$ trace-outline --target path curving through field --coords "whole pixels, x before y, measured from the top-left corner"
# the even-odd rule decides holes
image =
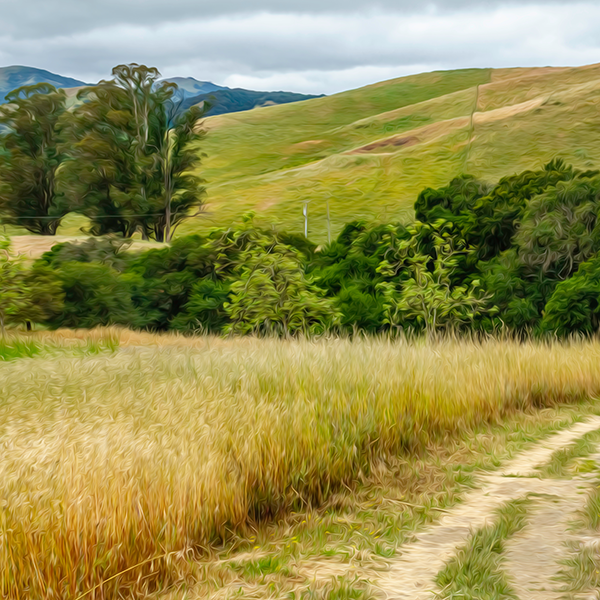
[[[568,522],[585,501],[588,484],[583,478],[566,481],[537,478],[535,468],[547,462],[555,451],[567,446],[585,434],[600,428],[600,417],[596,416],[554,435],[507,464],[499,472],[481,478],[481,487],[466,495],[462,504],[450,511],[435,525],[416,535],[414,541],[402,548],[388,570],[371,583],[380,596],[389,600],[430,600],[436,597],[435,577],[474,531],[492,522],[497,509],[506,502],[531,495],[537,498],[532,518],[528,526],[509,543],[506,559],[506,571],[520,600],[560,598],[552,579],[558,570],[564,542],[568,537]]]

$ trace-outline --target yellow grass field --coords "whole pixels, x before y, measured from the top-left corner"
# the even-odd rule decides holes
[[[582,401],[600,394],[600,343],[595,341],[551,345],[490,340],[482,341],[443,340],[436,342],[343,339],[299,340],[188,338],[109,330],[89,333],[64,331],[33,334],[41,352],[32,357],[0,362],[0,429],[3,433],[0,460],[0,593],[7,598],[116,598],[120,592],[145,593],[175,578],[189,560],[211,544],[245,532],[248,524],[283,514],[299,503],[317,506],[343,485],[351,487],[379,458],[421,452],[431,443],[442,443],[483,423],[506,420],[519,411]]]

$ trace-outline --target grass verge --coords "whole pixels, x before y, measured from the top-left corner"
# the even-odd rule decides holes
[[[565,600],[575,600],[586,597],[590,598],[595,597],[591,593],[600,589],[600,541],[596,540],[591,543],[576,543],[572,545],[572,552],[570,557],[566,560],[560,574],[560,578],[564,583],[563,592]]]
[[[91,332],[86,336],[73,336],[65,335],[65,332],[39,332],[28,334],[13,331],[0,337],[0,362],[10,361],[22,358],[71,356],[87,356],[116,351],[119,347],[120,341],[117,331],[108,329]]]
[[[471,600],[494,600],[502,598],[517,599],[501,567],[504,542],[525,526],[528,507],[531,501],[524,499],[519,499],[506,503],[498,512],[498,519],[494,524],[483,528],[474,533],[466,544],[437,576],[436,582],[441,590],[438,598],[461,598]]]
[[[581,515],[582,519],[577,523],[579,530],[579,539],[570,543],[570,555],[564,562],[559,577],[564,584],[563,590],[565,600],[575,600],[585,597],[593,597],[589,594],[600,589],[600,538],[598,534],[600,530],[600,477],[597,477],[588,495],[587,501]]]
[[[576,473],[593,472],[597,467],[595,460],[588,458],[598,450],[598,444],[600,444],[600,430],[596,430],[588,433],[579,438],[572,444],[565,448],[560,449],[553,453],[549,462],[545,465],[538,468],[539,475],[544,478],[570,478]]]

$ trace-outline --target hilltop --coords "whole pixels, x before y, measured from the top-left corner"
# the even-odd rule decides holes
[[[27,85],[33,85],[44,82],[52,84],[55,88],[73,88],[87,85],[88,84],[74,78],[66,77],[41,69],[30,67],[13,65],[15,66],[0,67],[0,103],[3,103],[6,95],[11,91],[19,87]]]
[[[276,224],[299,233],[304,231],[303,203],[309,201],[309,236],[316,241],[326,240],[328,203],[333,235],[350,219],[409,219],[418,192],[427,186],[440,186],[463,171],[492,182],[507,174],[543,165],[557,155],[581,168],[599,167],[600,135],[600,64],[573,68],[472,69],[427,73],[391,80],[326,97],[207,118],[204,123],[209,134],[201,147],[207,155],[203,171],[209,193],[206,216],[200,221],[189,221],[180,228],[179,235],[214,225],[226,225],[249,210],[257,211],[257,223]]]
[[[196,104],[202,103],[206,101],[210,103],[210,109],[205,113],[209,116],[251,110],[257,107],[277,105],[302,101],[323,96],[309,95],[297,93],[280,91],[274,92],[264,92],[247,90],[240,88],[233,89],[224,88],[207,93],[204,93],[197,96],[185,98],[180,108],[184,109]]]

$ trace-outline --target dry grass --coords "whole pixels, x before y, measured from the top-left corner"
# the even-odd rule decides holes
[[[71,242],[81,242],[90,238],[82,234],[78,236],[48,236],[26,235],[15,235],[11,236],[11,242],[13,251],[18,254],[24,256],[29,259],[36,259],[46,252],[50,251],[53,246],[57,244]],[[131,243],[130,249],[133,251],[142,251],[151,249],[164,247],[165,244],[158,242],[136,240]]]
[[[106,582],[86,597],[113,597],[125,586],[144,593],[169,582],[185,564],[187,554],[244,529],[250,521],[272,517],[302,503],[320,504],[342,486],[350,486],[380,458],[415,451],[485,422],[498,421],[519,410],[594,397],[600,392],[600,344],[595,342],[551,346],[492,341],[482,343],[445,341],[432,344],[370,340],[285,341],[245,339],[188,338],[109,331],[109,336],[119,336],[120,350],[92,356],[43,355],[0,365],[0,430],[2,434],[0,540],[0,592],[8,598],[73,598]],[[80,333],[39,334],[45,341],[78,339]],[[149,561],[110,581],[112,576],[145,561]]]

